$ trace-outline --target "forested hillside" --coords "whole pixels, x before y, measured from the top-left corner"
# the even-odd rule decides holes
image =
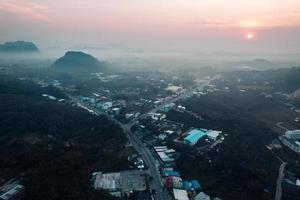
[[[0,84],[0,184],[11,178],[17,177],[21,177],[27,192],[27,199],[35,200],[60,199],[111,199],[105,192],[97,192],[93,191],[89,184],[90,177],[93,170],[101,171],[116,170],[122,169],[127,167],[127,156],[120,152],[124,149],[126,138],[120,129],[111,122],[106,119],[92,115],[81,109],[68,104],[50,100],[41,96],[47,88],[40,88],[29,82],[20,81],[1,76]],[[64,96],[58,91],[53,88],[48,88],[50,92]]]

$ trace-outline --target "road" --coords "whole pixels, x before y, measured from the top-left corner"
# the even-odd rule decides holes
[[[114,122],[122,128],[124,133],[126,133],[128,138],[130,142],[138,153],[140,154],[144,161],[147,166],[148,166],[150,174],[152,178],[150,185],[151,189],[155,189],[156,193],[154,196],[154,199],[159,200],[168,200],[172,198],[168,192],[162,184],[160,175],[159,170],[156,165],[156,160],[150,150],[146,146],[146,144],[141,141],[136,135],[136,134],[131,131],[132,126],[138,122],[141,119],[145,117],[150,113],[154,113],[161,109],[168,104],[175,102],[193,93],[197,89],[203,90],[204,87],[210,83],[212,79],[204,83],[199,87],[194,89],[190,89],[176,97],[170,99],[170,100],[162,102],[162,104],[147,112],[139,116],[128,123],[124,124],[115,119],[106,113],[100,111],[94,107],[82,102],[77,98],[72,96],[65,92],[63,88],[57,87],[62,90],[73,102],[78,103],[82,105],[95,112],[96,114],[104,116],[110,120]]]
[[[279,169],[277,183],[276,193],[275,200],[281,200],[282,194],[282,181],[284,177],[284,172],[286,165],[286,164],[287,163],[283,162],[280,167]]]
[[[279,122],[275,124],[277,125],[276,126],[284,130],[284,131],[288,131],[290,130],[285,127],[281,125],[285,122]]]
[[[95,108],[87,104],[81,102],[79,99],[72,96],[66,93],[65,93],[73,102],[78,103],[86,107],[91,110],[93,110],[96,114],[104,116],[110,120],[111,120],[121,127],[123,130],[123,132],[127,134],[128,139],[137,152],[139,153],[148,167],[149,172],[152,177],[152,179],[150,185],[151,189],[155,189],[156,193],[154,196],[154,200],[167,200],[171,199],[171,197],[167,190],[164,189],[164,187],[161,182],[161,179],[159,171],[156,166],[156,161],[153,155],[150,151],[145,145],[131,130],[131,126],[129,126],[118,121],[106,113],[102,112],[101,112]]]
[[[163,102],[158,106],[147,112],[143,114],[142,114],[136,118],[127,123],[127,126],[131,127],[135,124],[141,119],[145,118],[150,113],[154,113],[160,110],[165,106],[171,103],[173,103],[190,95],[196,90],[203,90],[205,86],[209,85],[212,79],[210,80],[206,81],[208,82],[202,84],[201,86],[194,89],[189,89],[188,91],[184,92],[178,96],[171,99]]]

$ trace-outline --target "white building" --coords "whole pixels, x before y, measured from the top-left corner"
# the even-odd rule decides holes
[[[208,132],[207,130],[207,135],[210,139],[215,140],[216,140],[218,136],[223,132],[221,131],[209,130]]]
[[[210,200],[210,197],[204,193],[202,192],[200,192],[195,198],[195,200]]]
[[[173,189],[174,199],[177,200],[189,200],[187,191],[182,189]]]

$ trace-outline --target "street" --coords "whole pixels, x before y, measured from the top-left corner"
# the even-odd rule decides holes
[[[275,200],[281,200],[282,194],[282,181],[284,177],[284,169],[285,171],[286,164],[287,163],[283,162],[280,167],[279,169],[277,182],[276,193]]]
[[[115,123],[122,128],[123,132],[127,135],[128,139],[137,152],[139,153],[148,167],[149,168],[149,172],[152,177],[150,184],[150,188],[155,190],[156,192],[153,199],[160,200],[167,200],[172,198],[168,191],[164,189],[164,187],[162,184],[160,175],[159,170],[156,165],[156,160],[153,155],[143,142],[131,131],[132,126],[136,124],[139,120],[145,117],[150,113],[156,112],[162,108],[166,105],[177,101],[193,93],[195,91],[192,89],[187,91],[181,94],[180,95],[162,103],[162,104],[151,110],[139,116],[128,123],[124,124],[115,119],[111,116],[104,112],[102,112],[88,104],[82,102],[77,98],[72,96],[64,91],[63,87],[57,87],[61,90],[74,102],[83,105],[87,108],[95,112],[96,114],[104,116]],[[209,80],[205,83],[204,83],[199,87],[197,89],[203,90],[204,87],[209,84],[211,80]]]

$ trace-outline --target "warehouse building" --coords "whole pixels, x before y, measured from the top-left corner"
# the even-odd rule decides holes
[[[128,171],[125,171],[110,173],[94,172],[92,176],[92,180],[94,189],[104,189],[109,191],[111,195],[119,197],[127,196],[133,192],[136,191],[144,191],[147,189],[146,184],[146,177],[149,175],[145,172],[147,171],[137,170],[132,170]]]
[[[192,146],[196,144],[199,140],[205,136],[206,136],[206,130],[198,129],[194,129],[188,132],[186,137],[184,139],[184,143],[188,144]]]

